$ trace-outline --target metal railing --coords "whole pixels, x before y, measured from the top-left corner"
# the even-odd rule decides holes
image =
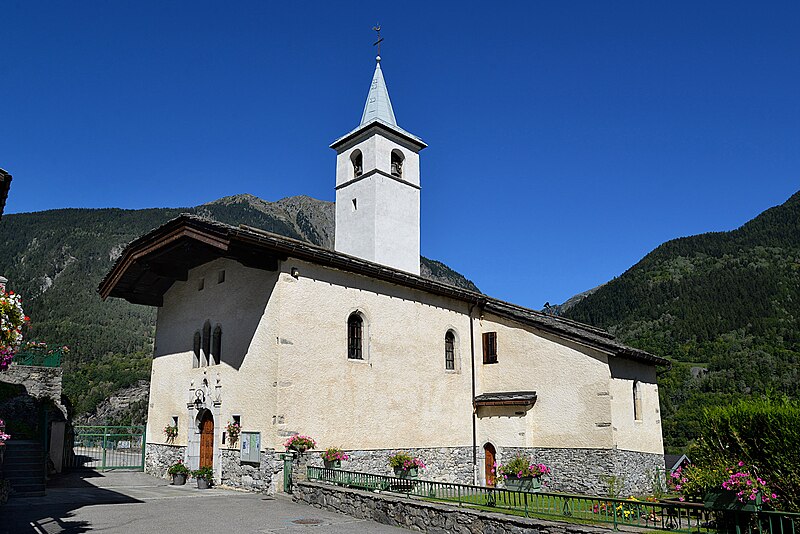
[[[141,426],[75,426],[71,452],[65,457],[68,467],[77,468],[88,468],[100,470],[125,469],[143,470],[145,453],[144,437],[145,427]]]
[[[19,365],[46,367],[60,367],[65,350],[62,348],[49,349],[36,347],[31,347],[17,352],[14,356],[13,363]]]
[[[692,533],[717,532],[716,515],[701,504],[631,499],[619,499],[569,494],[540,492],[536,493],[417,479],[402,478],[309,466],[307,470],[308,479],[325,482],[346,487],[400,494],[412,498],[453,504],[459,506],[492,511],[499,511],[515,515],[585,524],[608,524],[614,527],[640,527],[645,529]],[[750,532],[767,532],[771,534],[800,534],[800,515],[777,512],[761,512],[749,518]]]

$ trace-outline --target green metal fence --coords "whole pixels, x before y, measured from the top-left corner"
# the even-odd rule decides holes
[[[144,461],[145,449],[144,440],[145,426],[75,426],[74,431],[74,436],[71,441],[72,447],[65,457],[68,467],[75,468],[88,468],[102,471],[116,469],[144,470]]]
[[[586,524],[610,524],[616,529],[620,527],[639,527],[651,530],[662,530],[691,533],[718,532],[717,516],[699,504],[663,501],[655,502],[632,499],[619,499],[556,493],[533,493],[486,487],[413,479],[407,479],[364,473],[314,467],[307,467],[308,479],[354,488],[402,494],[408,497],[447,503],[465,507],[502,512],[528,517],[537,517]],[[800,534],[800,514],[790,514],[773,512],[761,512],[749,518],[749,532],[768,532],[772,534]]]
[[[60,367],[65,349],[66,348],[59,348],[51,349],[35,347],[31,347],[17,352],[14,356],[13,363],[18,365],[22,365],[46,367]]]

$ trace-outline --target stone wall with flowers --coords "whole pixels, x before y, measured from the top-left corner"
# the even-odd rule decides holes
[[[439,481],[466,484],[473,484],[472,447],[444,447],[436,448],[390,449],[344,451],[350,458],[342,462],[341,469],[390,476],[394,476],[393,470],[389,465],[389,457],[402,450],[422,460],[426,467],[420,472],[419,477]],[[323,451],[312,450],[305,453],[305,461],[309,466],[322,467],[323,463],[321,455]]]
[[[543,463],[551,469],[551,473],[545,476],[543,491],[548,491],[609,496],[609,490],[616,490],[620,496],[645,495],[653,493],[654,473],[663,474],[665,468],[663,455],[630,451],[601,449],[531,448],[498,448],[496,461],[502,465],[518,455],[523,455],[537,463]],[[619,485],[611,489],[612,485]]]
[[[147,443],[145,455],[145,472],[153,476],[160,478],[170,478],[167,473],[168,468],[180,460],[184,462],[187,447],[175,445]]]
[[[469,509],[391,495],[345,488],[306,481],[298,483],[294,489],[293,500],[319,508],[346,514],[359,519],[366,519],[419,532],[436,533],[474,533],[519,534],[532,532],[540,534],[609,534],[614,531],[609,528],[521,517],[493,512]]]

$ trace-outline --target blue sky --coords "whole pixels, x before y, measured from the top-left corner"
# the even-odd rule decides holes
[[[66,207],[143,207],[192,206],[232,194],[250,193],[268,200],[302,194],[333,201],[335,154],[327,145],[358,124],[374,67],[373,26],[379,20],[383,28],[382,65],[399,125],[430,144],[422,153],[422,252],[464,273],[489,295],[532,307],[558,302],[619,275],[664,240],[698,233],[732,229],[800,189],[800,3],[796,2],[436,2],[300,2],[53,2],[0,3],[4,39],[0,56],[0,165],[15,176],[5,212],[14,213]]]

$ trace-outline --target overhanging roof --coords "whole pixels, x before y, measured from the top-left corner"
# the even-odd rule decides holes
[[[2,216],[9,191],[12,179],[12,175],[0,168],[0,219]]]
[[[187,214],[183,214],[130,243],[97,288],[102,298],[117,297],[139,304],[162,306],[164,294],[176,280],[187,281],[189,269],[220,257],[233,259],[249,267],[271,270],[278,269],[278,262],[290,257],[412,288],[418,290],[463,301],[482,310],[566,339],[592,347],[614,356],[668,366],[668,360],[622,344],[604,330],[563,318],[546,315],[540,312],[488,297],[480,293],[433,281],[405,272],[293,239],[243,225],[236,227]]]
[[[476,396],[473,401],[474,407],[483,406],[531,406],[536,402],[537,396],[536,391],[520,391],[518,392],[503,392],[487,393]]]

